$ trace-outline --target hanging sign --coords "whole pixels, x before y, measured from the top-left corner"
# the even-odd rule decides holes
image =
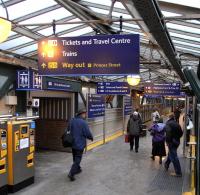
[[[104,94],[119,95],[123,95],[130,94],[130,88],[127,82],[98,82],[97,85],[97,94]]]
[[[40,40],[38,44],[38,67],[40,75],[58,75],[62,76],[71,75],[130,75],[139,74],[139,37],[138,33],[133,35],[105,35],[91,36],[69,37],[57,37]]]
[[[124,96],[123,99],[123,111],[124,115],[130,115],[131,114],[133,110],[132,105],[132,100],[131,96]]]
[[[40,76],[36,71],[29,69],[31,70],[18,70],[17,73],[17,85],[16,90],[41,90],[42,88],[42,76]]]
[[[144,87],[145,96],[146,95],[160,95],[165,96],[176,95],[180,95],[180,83],[146,83]]]
[[[88,118],[90,118],[101,117],[105,115],[105,97],[100,95],[92,94],[88,94],[87,99],[87,106]]]

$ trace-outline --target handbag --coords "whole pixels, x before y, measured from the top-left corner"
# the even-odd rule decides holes
[[[129,143],[130,142],[129,135],[127,133],[125,136],[125,143]]]
[[[189,130],[193,128],[194,127],[193,123],[189,118],[189,124],[187,126],[187,130]]]
[[[67,148],[68,147],[72,147],[73,139],[72,135],[71,134],[71,121],[70,124],[66,130],[65,131],[61,138],[63,147]]]

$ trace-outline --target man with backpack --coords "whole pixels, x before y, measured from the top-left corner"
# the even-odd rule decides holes
[[[85,147],[86,147],[86,139],[93,141],[93,137],[92,134],[89,129],[87,122],[85,121],[86,117],[86,110],[84,109],[80,110],[79,110],[75,118],[73,118],[70,122],[69,127],[72,138],[72,147],[73,163],[70,171],[68,175],[70,181],[74,181],[75,179],[75,174],[82,172],[80,165],[82,159],[82,155]]]
[[[171,173],[172,176],[181,177],[182,175],[181,167],[180,164],[179,159],[177,154],[177,150],[180,144],[180,138],[182,137],[183,133],[183,132],[180,125],[175,121],[175,117],[174,114],[171,114],[169,117],[169,119],[166,124],[165,128],[166,134],[166,142],[169,150],[167,160],[164,165],[166,170],[168,170],[170,164],[172,161],[175,171],[175,173]]]

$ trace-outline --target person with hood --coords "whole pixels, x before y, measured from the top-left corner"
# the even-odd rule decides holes
[[[165,156],[166,156],[165,141],[165,128],[164,130],[165,125],[162,118],[160,118],[159,121],[155,121],[152,125],[149,130],[151,135],[153,136],[152,139],[152,157],[151,155],[152,160],[155,160],[155,156],[159,156],[159,163],[162,164],[162,157]]]
[[[160,119],[160,115],[157,109],[158,108],[154,108],[152,115],[152,121],[155,122],[159,120]]]
[[[169,119],[166,124],[165,128],[166,132],[166,142],[169,150],[167,159],[164,166],[167,171],[171,162],[172,162],[174,166],[175,172],[176,173],[171,173],[172,176],[181,177],[182,175],[181,167],[180,164],[179,159],[177,154],[177,150],[180,144],[180,138],[182,137],[183,133],[183,132],[180,125],[175,121],[175,117],[174,114],[170,114]]]
[[[86,147],[86,139],[93,141],[93,137],[91,132],[86,121],[85,122],[86,116],[86,110],[84,109],[82,109],[78,111],[78,113],[75,118],[73,118],[70,122],[70,129],[69,127],[73,140],[72,145],[72,149],[73,163],[71,167],[71,169],[68,175],[70,181],[74,181],[75,179],[75,174],[82,172],[80,165],[82,159],[82,155],[85,147]]]
[[[141,118],[139,115],[139,113],[135,111],[135,113],[134,111],[132,115],[131,113],[127,126],[127,132],[129,136],[130,146],[130,151],[134,150],[133,149],[134,144],[135,146],[135,151],[137,154],[139,147],[139,139],[141,128],[142,123]]]

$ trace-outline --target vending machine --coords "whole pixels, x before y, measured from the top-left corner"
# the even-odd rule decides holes
[[[14,120],[8,122],[8,192],[13,193],[33,183],[34,183],[34,153],[35,149],[34,144],[35,126],[35,122],[31,120],[24,120],[20,121]]]
[[[7,162],[8,164],[7,153],[7,122],[5,121],[1,121],[0,119],[0,194],[3,195],[7,195],[7,186],[8,182],[7,181],[8,171]]]

